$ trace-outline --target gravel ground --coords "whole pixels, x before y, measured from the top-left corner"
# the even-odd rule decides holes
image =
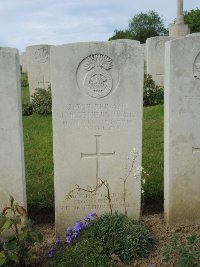
[[[180,225],[176,226],[167,226],[164,221],[163,212],[158,214],[147,214],[142,216],[142,220],[143,220],[145,224],[152,233],[155,239],[155,244],[152,252],[148,258],[142,259],[137,259],[128,266],[135,267],[149,267],[150,263],[152,263],[154,267],[166,266],[161,263],[162,249],[163,245],[167,243],[170,239],[171,235],[175,233],[179,233],[182,240],[185,240],[188,235],[192,234],[196,234],[200,239],[200,225],[196,225],[184,226]],[[47,267],[48,256],[48,252],[51,245],[55,242],[54,229],[54,223],[50,222],[44,224],[40,222],[36,224],[44,236],[44,239],[42,243],[38,244],[36,248],[37,252],[38,258],[32,266],[35,267]],[[116,266],[124,267],[126,266],[119,262]],[[175,265],[171,263],[170,267]]]

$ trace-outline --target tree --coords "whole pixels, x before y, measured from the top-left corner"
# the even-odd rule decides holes
[[[143,44],[146,40],[146,39],[151,37],[158,36],[166,35],[167,31],[164,25],[163,19],[161,18],[157,12],[153,11],[149,11],[148,13],[142,13],[142,12],[134,16],[129,22],[129,30],[132,37],[131,39],[134,39],[139,41]]]
[[[109,37],[109,42],[110,40],[125,39],[131,39],[131,36],[129,30],[123,30],[125,31],[121,30],[114,30],[114,34],[110,39]]]
[[[190,27],[191,33],[200,32],[200,9],[196,8],[197,9],[192,10],[188,12],[189,11],[184,12],[184,20],[187,25],[188,23]]]
[[[128,29],[124,31],[122,30],[115,30],[113,36],[108,40],[125,39],[132,39],[140,41],[142,43],[143,43],[147,40],[145,39],[156,36],[165,35],[167,34],[167,31],[164,25],[163,19],[161,18],[157,12],[153,11],[150,10],[147,14],[142,12],[136,15],[130,20],[129,21],[129,25]]]

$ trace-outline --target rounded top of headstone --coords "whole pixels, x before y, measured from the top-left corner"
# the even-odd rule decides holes
[[[18,49],[9,47],[0,47],[0,51],[5,52],[10,52],[18,54],[19,50],[18,52]]]
[[[108,41],[110,42],[123,43],[129,43],[137,45],[140,45],[140,42],[136,40],[126,39],[119,39],[115,40]]]
[[[49,48],[53,45],[45,44],[41,44],[39,45],[34,45],[28,46],[26,47],[26,51],[29,50],[36,50],[40,48],[46,48],[51,49]]]

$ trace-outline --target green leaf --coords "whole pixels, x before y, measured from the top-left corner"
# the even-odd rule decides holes
[[[4,223],[0,229],[0,232],[3,232],[5,230],[9,230],[13,224],[12,220],[10,218],[6,218],[6,221],[5,219]]]
[[[4,264],[6,261],[6,256],[4,252],[2,250],[0,253],[0,266]]]
[[[16,254],[11,251],[8,251],[8,256],[9,260],[14,261],[16,263],[18,263],[18,258]]]

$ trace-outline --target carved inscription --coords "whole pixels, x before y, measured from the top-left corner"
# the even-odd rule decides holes
[[[43,63],[47,62],[49,58],[49,51],[44,47],[42,47],[38,49],[37,50],[35,53],[35,58],[38,62]]]
[[[118,84],[119,77],[118,76],[118,72],[116,68],[113,64],[113,60],[108,56],[103,54],[92,54],[82,60],[78,67],[77,72],[77,81],[79,88],[85,92],[88,95],[93,98],[103,98],[109,95]]]
[[[200,51],[196,58],[194,62],[193,69],[194,76],[195,78],[200,80]]]
[[[57,113],[57,117],[60,121],[64,127],[67,127],[71,129],[76,129],[99,130],[105,131],[114,130],[122,130],[127,128],[133,123],[134,113],[130,112],[126,104],[67,104],[65,111],[61,112],[62,113]]]
[[[108,200],[105,195],[106,194],[98,193],[94,195],[90,193],[82,193],[78,192],[77,194],[73,195],[68,205],[62,207],[63,210],[90,210],[94,211],[103,210],[109,210],[109,205]],[[125,205],[124,202],[123,198],[124,194],[122,193],[111,193],[111,205],[113,209],[123,209]],[[132,202],[128,202],[127,204],[126,202],[126,207],[133,207],[136,205]],[[127,198],[131,196],[130,193],[127,193]]]

